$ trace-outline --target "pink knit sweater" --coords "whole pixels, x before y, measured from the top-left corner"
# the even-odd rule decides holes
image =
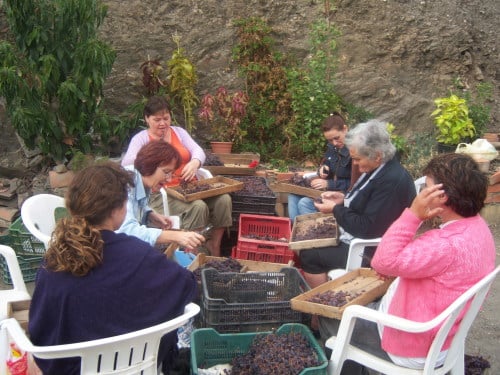
[[[416,321],[428,321],[443,311],[466,290],[495,268],[495,244],[491,233],[486,223],[479,215],[452,222],[440,229],[429,230],[417,238],[413,238],[421,222],[409,209],[405,209],[399,219],[394,222],[384,235],[370,265],[378,272],[384,275],[400,277],[400,281],[389,308],[390,314]],[[425,357],[437,329],[421,334],[405,333],[385,326],[382,338],[382,346],[385,351],[395,355],[407,357]],[[445,343],[443,350],[450,346],[451,337]],[[457,329],[453,327],[452,334]]]

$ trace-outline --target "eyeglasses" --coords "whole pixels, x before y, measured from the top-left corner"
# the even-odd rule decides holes
[[[167,171],[163,170],[162,171],[164,174],[166,178],[172,178],[173,176],[174,171],[172,170]]]

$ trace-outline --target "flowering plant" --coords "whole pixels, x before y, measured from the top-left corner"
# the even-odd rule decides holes
[[[204,95],[201,101],[202,106],[197,116],[209,126],[214,140],[226,142],[241,142],[242,138],[246,135],[246,131],[240,127],[242,120],[246,115],[246,111],[248,104],[248,95],[242,91],[237,91],[231,94],[227,90],[226,88],[221,86],[216,91],[215,97],[208,93]]]

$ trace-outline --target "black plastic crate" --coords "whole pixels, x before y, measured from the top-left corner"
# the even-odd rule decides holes
[[[276,207],[276,197],[273,203],[243,203],[235,201],[233,197],[232,208],[234,212],[244,213],[265,214],[274,214]]]
[[[285,323],[302,323],[306,318],[303,313],[291,309],[290,299],[309,290],[309,287],[298,270],[292,267],[286,267],[278,272],[232,273],[223,273],[211,268],[202,270],[202,285],[203,291],[201,305],[202,321],[205,326],[216,329],[220,332],[249,332],[264,331],[276,328]]]
[[[244,183],[244,188],[236,192],[231,193],[233,203],[252,205],[261,204],[276,205],[276,195],[272,189],[271,190],[265,178],[257,176],[243,176],[239,177],[233,176],[232,178]]]

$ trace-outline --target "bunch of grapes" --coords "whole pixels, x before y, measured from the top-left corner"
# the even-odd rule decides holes
[[[355,298],[362,294],[363,290],[359,293],[353,293],[345,291],[337,291],[329,290],[312,296],[307,300],[310,302],[317,303],[330,306],[339,307],[344,305]]]

